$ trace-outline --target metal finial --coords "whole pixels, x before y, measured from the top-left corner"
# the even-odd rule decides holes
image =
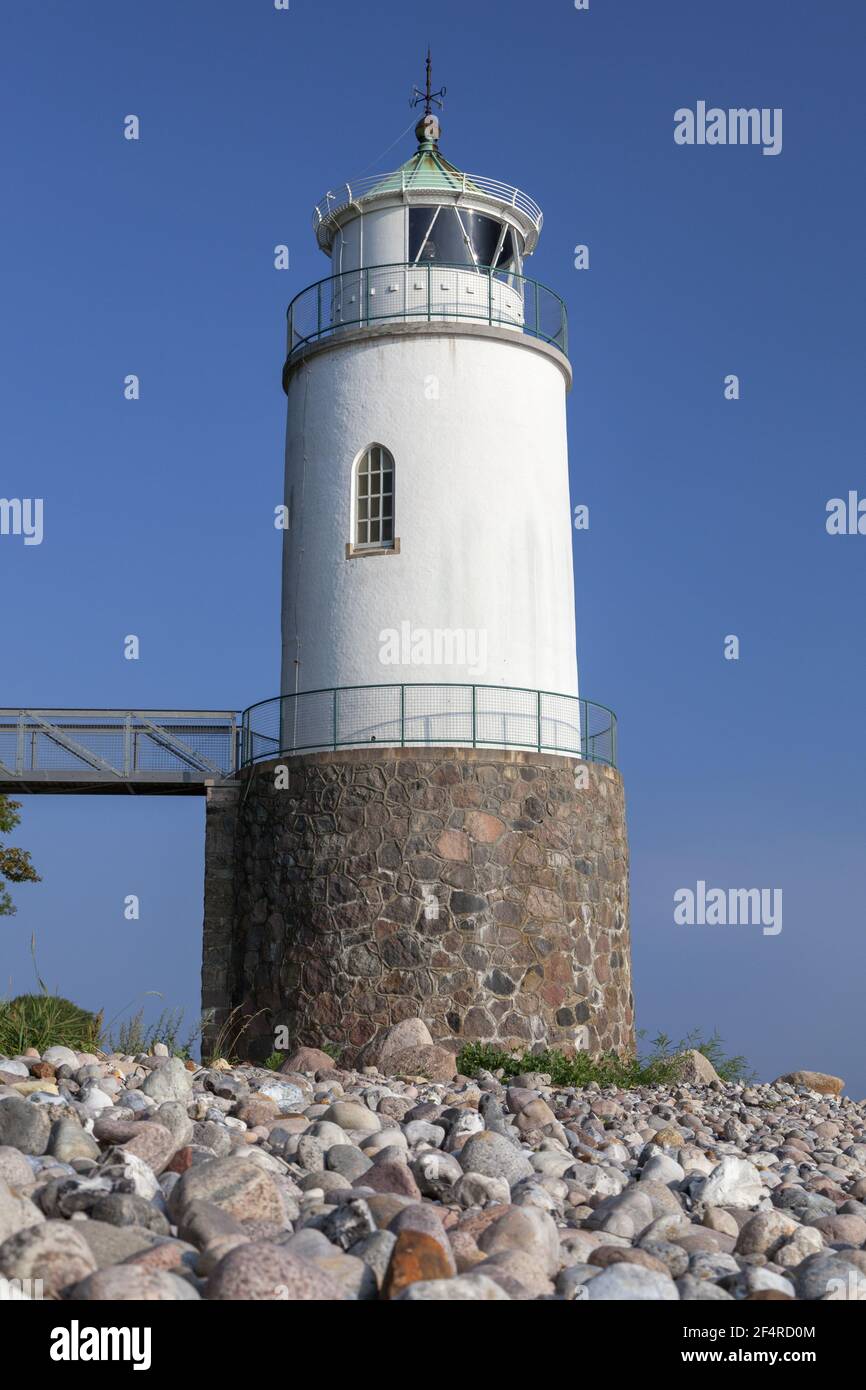
[[[426,63],[426,82],[424,91],[414,85],[410,104],[413,108],[423,101],[425,115],[430,115],[434,104],[440,109],[443,109],[446,90],[444,86],[434,93],[432,89],[432,68],[431,51],[428,44]]]

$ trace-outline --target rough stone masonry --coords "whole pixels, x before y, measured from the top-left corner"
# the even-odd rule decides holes
[[[233,1009],[252,1019],[244,1044],[260,1060],[273,1051],[276,1028],[287,1027],[290,1042],[339,1043],[347,1060],[384,1029],[410,1017],[422,1017],[437,1042],[480,1041],[524,1049],[535,1042],[592,1052],[632,1050],[635,1041],[628,915],[628,855],[622,780],[614,768],[532,751],[459,748],[373,750],[367,747],[258,764],[247,783],[212,787],[207,808],[203,1007],[212,1013],[212,1037]]]

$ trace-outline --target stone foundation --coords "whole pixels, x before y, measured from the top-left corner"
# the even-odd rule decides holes
[[[253,1017],[244,1049],[259,1060],[274,1050],[275,1029],[287,1025],[290,1043],[340,1044],[348,1061],[377,1031],[408,1017],[423,1017],[437,1042],[488,1042],[508,1049],[540,1043],[595,1053],[634,1048],[628,913],[628,856],[622,780],[616,770],[544,753],[463,748],[371,750],[366,747],[259,764],[247,783],[215,787],[208,796],[203,1001],[221,1023],[233,1008]],[[276,768],[286,768],[287,789],[275,790]],[[584,789],[574,786],[578,768],[588,779]]]

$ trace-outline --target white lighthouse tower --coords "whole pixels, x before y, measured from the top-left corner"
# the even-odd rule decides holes
[[[565,404],[570,381],[564,305],[525,272],[543,225],[538,205],[511,185],[462,172],[442,155],[429,72],[416,153],[399,169],[331,189],[315,209],[314,228],[331,272],[292,301],[283,382],[288,401],[285,478],[281,693],[244,711],[240,779],[209,803],[203,1003],[221,1019],[244,1015],[254,1056],[269,1056],[277,1026],[297,1045],[335,1043],[352,1064],[385,1029],[418,1017],[436,1042],[456,1052],[467,1041],[520,1049],[536,1043],[597,1053],[633,1051],[626,822],[613,713],[578,696]]]
[[[424,113],[416,128],[418,149],[401,168],[329,190],[314,211],[315,234],[330,263],[328,277],[303,291],[291,304],[284,383],[287,399],[280,744],[291,751],[337,743],[495,743],[581,753],[566,429],[566,395],[571,383],[564,307],[559,297],[524,273],[541,232],[542,212],[528,195],[488,177],[463,173],[443,156],[428,71]]]

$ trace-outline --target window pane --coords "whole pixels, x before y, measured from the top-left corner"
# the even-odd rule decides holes
[[[411,207],[409,211],[409,258],[411,262],[448,264],[489,266],[496,251],[502,229],[502,221],[461,207],[459,217],[456,208],[443,206],[434,224],[435,207]],[[497,262],[501,267],[515,259],[515,239],[510,227],[507,232]],[[471,244],[471,251],[466,241],[467,236]]]
[[[371,445],[357,464],[357,490],[354,531],[356,546],[390,546],[394,544],[394,512],[393,499],[394,477],[394,462],[387,449],[379,445]]]
[[[430,262],[472,266],[473,260],[454,207],[443,206],[431,230],[431,221],[436,211],[436,207],[409,207],[409,258],[413,263],[420,258],[421,263]]]
[[[497,267],[502,267],[510,263],[514,257],[514,241],[511,228],[506,231],[505,238],[497,262]]]

